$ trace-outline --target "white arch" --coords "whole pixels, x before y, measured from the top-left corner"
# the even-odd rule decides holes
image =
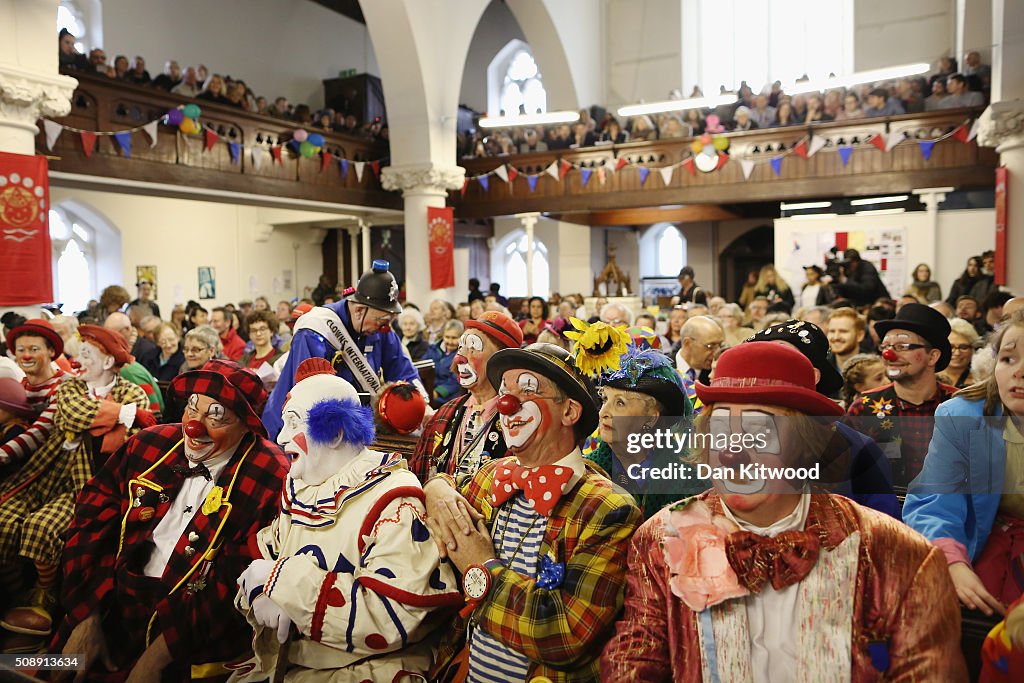
[[[546,244],[535,235],[533,241],[534,249],[533,272],[533,292],[528,292],[525,279],[525,254],[522,258],[522,263],[510,259],[507,252],[517,243],[525,239],[526,231],[520,228],[512,231],[497,240],[491,250],[491,280],[501,284],[503,294],[508,297],[536,295],[547,298],[551,290],[550,263],[550,253]],[[523,272],[522,282],[509,280],[510,270],[510,263],[514,263],[513,267],[521,267]]]
[[[675,277],[678,273],[680,268],[687,263],[687,239],[682,229],[674,223],[663,222],[652,225],[643,232],[639,239],[640,265],[640,277]],[[676,232],[682,245],[678,252],[670,254],[663,253],[663,240],[669,230]]]
[[[504,78],[512,61],[520,51],[524,51],[533,56],[533,52],[528,44],[517,38],[513,38],[502,49],[498,51],[487,67],[487,112],[491,115],[497,115],[501,109],[501,96],[504,83]],[[505,112],[509,115],[515,115],[516,112]],[[543,70],[539,71],[543,76]]]
[[[134,282],[134,273],[126,275],[122,257],[122,237],[121,230],[101,212],[89,205],[77,199],[66,199],[55,204],[52,208],[61,209],[80,218],[95,232],[95,258],[97,291],[92,293],[95,297],[105,285],[127,282]]]

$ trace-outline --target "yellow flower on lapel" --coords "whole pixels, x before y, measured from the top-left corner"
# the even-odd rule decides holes
[[[223,501],[223,489],[219,486],[214,486],[207,496],[202,507],[202,512],[206,515],[210,515],[215,513],[221,508]]]

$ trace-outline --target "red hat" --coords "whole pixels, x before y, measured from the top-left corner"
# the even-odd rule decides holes
[[[386,387],[381,393],[378,400],[378,411],[383,422],[402,434],[409,434],[417,429],[422,422],[426,409],[426,403],[421,393],[412,385],[407,382],[397,382]]]
[[[808,358],[790,345],[761,343],[757,344],[742,344],[731,348],[722,354],[716,366],[710,387],[698,382],[695,386],[697,396],[705,405],[720,402],[729,402],[747,404],[758,403],[791,408],[811,416],[840,416],[845,413],[839,405],[816,391],[815,386],[814,366]]]
[[[42,337],[48,341],[55,351],[55,357],[62,355],[64,348],[64,343],[62,338],[53,327],[51,323],[44,319],[30,319],[8,331],[6,338],[7,349],[13,353],[16,339],[21,336],[29,335]]]
[[[469,320],[465,323],[465,327],[481,330],[497,342],[499,348],[520,348],[524,340],[522,329],[510,316],[498,311],[486,311],[474,320]]]
[[[290,316],[292,320],[296,320],[304,314],[312,310],[313,306],[309,304],[305,303],[301,303],[294,308],[291,313]]]
[[[36,413],[28,402],[27,394],[21,382],[8,377],[2,377],[0,380],[0,409],[3,409],[21,417],[30,419],[35,417]]]
[[[127,342],[121,334],[105,328],[93,325],[81,325],[78,329],[78,334],[83,341],[89,341],[100,347],[103,352],[113,357],[117,368],[131,363],[135,360],[131,353]]]
[[[184,403],[191,394],[201,394],[214,399],[232,410],[244,421],[248,429],[266,438],[267,432],[260,418],[260,414],[267,397],[267,393],[260,378],[252,371],[242,367],[231,361],[215,359],[206,363],[202,368],[180,374],[172,382],[170,389]]]

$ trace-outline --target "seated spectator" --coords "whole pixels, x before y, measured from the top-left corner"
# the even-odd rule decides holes
[[[649,116],[643,115],[635,117],[631,120],[631,128],[629,132],[629,137],[631,141],[650,141],[658,139],[658,133],[654,125]]]
[[[114,62],[114,78],[117,80],[128,80],[128,76],[130,64],[126,56],[122,55],[116,55]]]
[[[201,91],[196,70],[193,66],[188,66],[185,70],[179,83],[170,89],[172,93],[188,97],[196,97]]]
[[[254,113],[262,115],[269,115],[270,113],[268,102],[265,96],[259,96],[255,98],[255,108]]]
[[[987,337],[1004,322],[1008,315],[1004,310],[1006,306],[1014,297],[1010,293],[997,290],[989,293],[981,303],[981,316],[975,326],[979,334]]]
[[[600,137],[600,142],[609,142],[613,144],[622,144],[629,141],[629,134],[622,129],[618,120],[614,117],[609,116]]]
[[[156,344],[140,334],[139,330],[133,325],[129,316],[123,313],[116,312],[108,315],[104,322],[104,327],[121,335],[129,345],[130,351],[135,360],[148,370],[151,374],[155,374],[159,367],[159,360],[160,351]]]
[[[979,335],[970,322],[960,318],[955,318],[950,321],[951,330],[949,340],[952,351],[951,357],[946,369],[937,375],[938,381],[961,389],[975,383],[971,365],[975,349],[980,339]]]
[[[311,126],[312,122],[312,113],[310,107],[305,104],[298,104],[292,111],[292,120],[304,126]]]
[[[734,118],[733,131],[744,131],[753,130],[759,128],[758,124],[751,119],[751,110],[745,106],[738,106],[734,114]]]
[[[548,147],[547,143],[540,139],[535,129],[529,128],[524,133],[524,140],[518,144],[518,152],[524,154],[526,153],[547,151]]]
[[[807,97],[803,94],[797,94],[792,97],[791,102],[793,108],[794,118],[797,122],[802,123],[806,117],[807,107]]]
[[[960,319],[964,320],[973,326],[976,324],[980,316],[980,305],[978,301],[975,297],[968,295],[964,295],[957,298],[955,306],[955,316]]]
[[[87,57],[79,52],[75,47],[76,39],[66,28],[62,28],[59,34],[58,42],[59,46],[58,54],[60,68],[83,71],[90,71],[92,68]]]
[[[549,307],[547,301],[541,297],[533,296],[526,303],[528,307],[528,316],[520,321],[519,325],[523,332],[525,346],[536,342],[537,337],[549,321]]]
[[[773,126],[776,120],[776,108],[769,105],[767,96],[762,94],[754,97],[754,107],[750,114],[750,119],[755,123],[757,128],[768,128]]]
[[[937,81],[945,81],[949,75],[957,73],[958,67],[956,59],[949,57],[943,57],[940,59],[938,72],[929,77],[929,82],[933,89],[934,85]]]
[[[967,107],[979,107],[984,105],[984,97],[980,92],[968,90],[967,81],[963,74],[957,73],[949,75],[946,79],[946,88],[949,94],[939,102],[938,109],[947,109]]]
[[[941,286],[931,279],[931,269],[926,263],[921,263],[915,268],[912,281],[903,294],[907,295],[911,295],[917,298],[921,303],[930,304],[941,300]]]
[[[750,302],[747,307],[746,316],[744,323],[744,327],[749,327],[757,331],[763,329],[765,325],[765,320],[768,313],[769,303],[768,299],[762,296],[755,296]]]
[[[275,118],[284,119],[286,120],[290,119],[289,107],[287,98],[282,96],[275,99],[273,107],[269,110],[269,115]]]
[[[137,287],[138,295],[136,299],[130,302],[129,306],[139,306],[145,309],[145,314],[154,316],[160,319],[161,315],[160,309],[156,301],[152,299],[153,291],[153,283],[147,280],[143,279],[137,282]]]
[[[220,104],[230,104],[230,101],[226,97],[224,80],[222,76],[218,74],[212,74],[204,84],[202,91],[195,97],[198,99]]]
[[[171,60],[165,63],[163,72],[152,81],[153,86],[169,92],[182,82],[183,76],[181,68],[177,61]]]
[[[867,100],[868,106],[864,108],[864,113],[865,117],[891,116],[906,113],[902,104],[897,98],[890,98],[887,90],[883,88],[875,88],[868,93]]]
[[[244,353],[245,349],[245,341],[237,334],[232,313],[225,307],[215,307],[211,313],[210,324],[217,332],[221,340],[224,356],[231,360],[238,362]]]
[[[725,346],[730,347],[735,346],[743,342],[755,333],[754,328],[742,326],[743,320],[743,311],[736,303],[727,303],[721,307],[716,318],[719,322],[724,332],[725,340]]]
[[[942,100],[948,95],[945,85],[945,79],[940,79],[932,82],[931,94],[925,98],[924,105],[925,111],[934,111],[940,109]]]
[[[197,80],[201,83],[205,83],[209,76],[209,71],[207,67],[203,64],[199,64],[196,68],[197,76]]]
[[[689,127],[689,136],[694,137],[702,135],[705,131],[706,123],[702,112],[698,109],[689,109],[684,112],[683,119],[683,123]]]
[[[183,333],[200,326],[208,324],[209,316],[209,311],[196,302],[190,302],[191,306],[185,306],[186,317],[183,323]]]
[[[573,133],[570,139],[570,148],[591,147],[596,143],[596,138],[594,134],[587,129],[587,125],[582,121],[578,121],[573,127]]]
[[[451,366],[457,352],[464,327],[460,321],[452,319],[445,323],[440,341],[430,346],[424,357],[433,361],[435,366],[435,382],[431,400],[431,405],[436,408],[459,395],[461,387],[457,373],[453,371]]]
[[[398,317],[398,321],[403,343],[413,361],[417,361],[423,359],[431,345],[423,338],[423,331],[426,325],[423,316],[419,310],[406,306],[403,311]],[[482,304],[480,310],[482,313]]]
[[[971,90],[987,92],[990,88],[991,74],[991,67],[982,63],[979,51],[969,51],[965,57],[965,65],[962,71],[963,75],[967,78],[968,85]]]
[[[127,72],[125,79],[129,82],[140,85],[147,85],[151,83],[151,78],[149,73],[145,67],[145,59],[141,56],[136,56],[133,64],[131,70]]]
[[[972,295],[976,286],[982,279],[984,275],[982,268],[982,259],[978,256],[972,256],[968,258],[966,267],[961,276],[952,283],[946,302],[953,308],[957,305],[957,302],[961,296]]]
[[[799,122],[795,120],[791,102],[787,101],[781,102],[776,110],[776,121],[774,125],[776,127],[784,127],[798,124]]]
[[[661,120],[659,124],[659,139],[675,139],[689,136],[689,129],[676,115],[666,115]]]
[[[91,69],[95,71],[97,74],[106,75],[107,69],[106,54],[102,48],[95,48],[89,51],[88,59]]]
[[[860,102],[855,92],[851,91],[846,93],[843,99],[843,107],[838,112],[835,117],[836,120],[845,120],[862,118],[864,115]]]
[[[889,383],[885,374],[885,365],[883,359],[875,354],[858,353],[847,359],[842,366],[843,388],[841,394],[843,407],[849,407],[854,397],[861,393],[875,389]]]
[[[826,113],[823,108],[823,102],[820,96],[816,94],[813,94],[808,97],[807,104],[807,111],[804,119],[804,123],[811,123],[829,121],[833,120],[833,116]]]
[[[159,366],[153,374],[157,381],[168,382],[180,373],[185,362],[185,357],[181,347],[181,343],[179,334],[175,327],[168,323],[164,323],[157,329],[156,342],[160,349]]]
[[[837,115],[843,108],[843,97],[845,93],[845,89],[837,88],[829,89],[825,94],[822,109],[823,113],[830,118],[826,120],[835,120]]]
[[[246,317],[247,329],[253,348],[244,352],[239,363],[243,366],[256,371],[265,364],[271,366],[283,353],[273,345],[273,338],[278,328],[278,322],[275,316],[267,310],[255,310]]]
[[[246,109],[245,94],[246,91],[244,83],[240,82],[232,83],[230,87],[226,88],[226,103],[233,107]]]
[[[322,110],[316,115],[313,127],[321,130],[330,131],[332,125],[334,113],[331,109],[327,109]]]

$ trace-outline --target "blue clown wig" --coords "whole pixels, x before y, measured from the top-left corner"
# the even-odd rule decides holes
[[[375,440],[375,429],[372,409],[361,405],[356,400],[328,398],[319,401],[310,409],[307,420],[309,428],[307,433],[311,441],[319,445],[333,444],[340,434],[343,434],[343,443],[359,448],[367,446]]]

